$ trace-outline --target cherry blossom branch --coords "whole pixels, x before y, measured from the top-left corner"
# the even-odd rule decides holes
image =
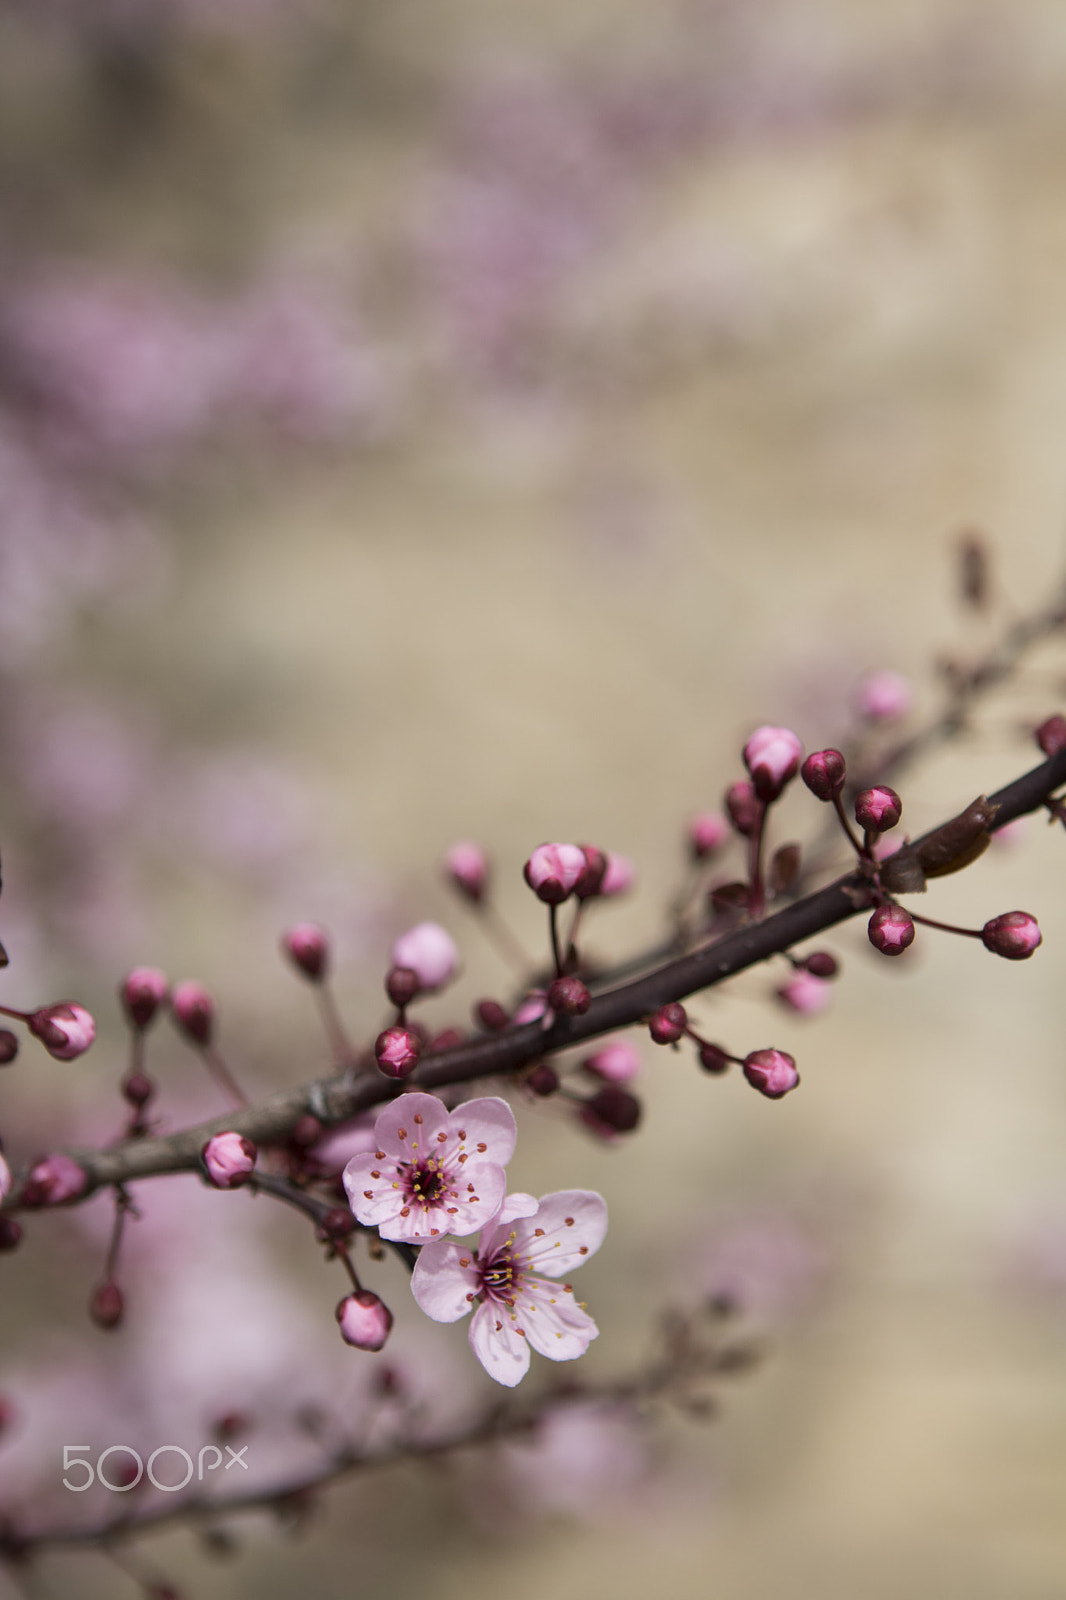
[[[659,962],[628,981],[601,980],[585,1014],[556,1018],[548,1028],[535,1021],[425,1055],[405,1086],[433,1090],[515,1072],[561,1050],[640,1022],[664,1005],[709,988],[844,921],[870,905],[868,880],[855,870],[760,921],[749,923],[674,959]],[[312,1115],[328,1128],[394,1096],[401,1087],[373,1068],[354,1069],[283,1091],[256,1105],[226,1113],[198,1125],[165,1136],[132,1138],[105,1150],[74,1149],[69,1153],[86,1174],[86,1187],[69,1203],[78,1203],[99,1188],[178,1171],[202,1170],[201,1152],[208,1139],[224,1130],[233,1130],[260,1145],[282,1144],[302,1117]],[[1066,782],[1066,750],[1061,750],[989,798],[991,832],[1045,804]],[[952,826],[950,821],[915,840],[914,849],[935,848],[939,836]],[[20,1209],[25,1172],[4,1204],[5,1213]]]

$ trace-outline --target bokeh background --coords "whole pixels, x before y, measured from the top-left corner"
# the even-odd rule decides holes
[[[115,1136],[124,1048],[113,988],[130,964],[151,962],[212,987],[235,1070],[258,1093],[320,1072],[326,1059],[308,996],[279,963],[278,932],[299,917],[333,930],[342,1004],[353,1033],[374,1036],[389,939],[425,915],[452,928],[467,962],[460,987],[427,1009],[443,1026],[510,978],[438,875],[444,848],[472,836],[494,853],[502,908],[531,950],[544,934],[519,866],[543,838],[592,838],[636,862],[639,888],[594,924],[596,952],[619,958],[659,937],[684,867],[685,818],[719,800],[756,722],[789,723],[812,745],[846,737],[862,673],[890,667],[913,680],[918,721],[939,704],[945,659],[971,659],[1061,581],[1066,397],[1066,20],[1060,4],[850,0],[543,1],[535,7],[477,0],[10,0],[0,16],[0,717],[4,999],[17,1006],[76,992],[98,1014],[100,1043],[74,1066],[29,1050],[4,1074],[3,1139],[14,1160],[61,1141]],[[522,1188],[601,1187],[613,1227],[584,1287],[602,1334],[581,1371],[603,1375],[640,1359],[662,1307],[736,1289],[768,1353],[707,1422],[671,1416],[649,1437],[594,1428],[507,1461],[463,1462],[337,1490],[293,1542],[265,1518],[241,1527],[231,1556],[179,1531],[144,1546],[137,1573],[166,1572],[185,1595],[467,1597],[705,1589],[720,1595],[1058,1597],[1066,1568],[1066,1117],[1061,1072],[1062,837],[1035,820],[929,899],[932,914],[974,923],[1020,904],[1040,917],[1046,946],[1030,965],[996,963],[970,942],[925,937],[898,967],[873,957],[860,927],[826,940],[846,966],[828,1014],[804,1020],[772,999],[783,973],[755,972],[692,1007],[709,1032],[740,1052],[773,1043],[798,1056],[803,1089],[775,1105],[668,1052],[646,1050],[644,1129],[608,1149],[556,1108],[526,1108],[512,1176]],[[2,1493],[15,1519],[75,1515],[59,1483],[62,1442],[201,1442],[222,1410],[244,1409],[262,1473],[313,1460],[323,1427],[384,1427],[365,1358],[338,1346],[331,1308],[340,1290],[294,1220],[181,1180],[146,1186],[125,1275],[131,1314],[114,1336],[80,1324],[105,1246],[107,1208],[36,1222],[4,1270]],[[915,832],[1033,763],[1032,725],[1063,702],[1066,661],[1053,641],[902,789]],[[484,1392],[460,1330],[427,1329],[388,1262],[371,1279],[397,1310],[396,1361],[430,1415]],[[196,1060],[160,1028],[151,1059],[173,1125],[218,1108]],[[958,602],[957,535],[981,527],[997,555],[993,606],[970,613]],[[40,1594],[114,1595],[122,1581],[101,1557],[55,1555],[37,1578]],[[795,837],[817,834],[816,803],[798,794],[782,810]]]

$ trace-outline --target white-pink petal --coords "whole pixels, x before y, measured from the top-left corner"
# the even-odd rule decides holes
[[[470,1160],[493,1162],[503,1167],[514,1153],[517,1131],[514,1115],[506,1101],[499,1097],[484,1097],[461,1104],[451,1114],[451,1127],[455,1134],[460,1152],[469,1154]]]
[[[413,1295],[420,1308],[427,1316],[439,1322],[455,1322],[471,1311],[479,1280],[471,1249],[449,1242],[434,1242],[424,1246],[412,1273],[411,1286]]]
[[[536,1215],[515,1223],[515,1254],[527,1262],[531,1270],[555,1278],[571,1272],[598,1250],[606,1234],[607,1224],[607,1208],[602,1196],[593,1191],[559,1191],[543,1197]]]
[[[576,1359],[585,1353],[592,1340],[598,1336],[598,1328],[591,1316],[573,1300],[572,1293],[555,1284],[532,1281],[525,1285],[515,1304],[526,1336],[533,1349],[550,1359],[558,1361]]]
[[[517,1322],[511,1320],[511,1314],[506,1308],[484,1303],[475,1312],[470,1328],[469,1339],[472,1349],[484,1368],[494,1380],[508,1387],[515,1387],[529,1370],[531,1357],[527,1339],[517,1332]]]
[[[384,1107],[377,1119],[374,1132],[380,1149],[393,1158],[408,1161],[436,1146],[438,1133],[451,1131],[448,1111],[437,1097],[419,1091],[401,1095]],[[420,1150],[412,1152],[416,1142]]]

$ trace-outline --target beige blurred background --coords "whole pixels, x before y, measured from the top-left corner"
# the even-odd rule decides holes
[[[937,705],[936,659],[973,656],[1060,580],[1066,512],[1066,16],[1058,4],[818,3],[678,6],[407,0],[386,7],[310,3],[217,15],[112,10],[98,29],[15,9],[1,22],[3,255],[18,294],[40,273],[177,282],[220,317],[264,275],[324,288],[365,359],[369,400],[311,430],[212,425],[107,486],[150,521],[160,572],[117,615],[90,598],[7,671],[8,695],[53,714],[99,706],[152,761],[89,840],[103,887],[79,901],[79,937],[64,926],[62,879],[43,922],[33,903],[56,860],[20,775],[3,824],[8,995],[29,1003],[34,981],[75,989],[100,1012],[102,1043],[78,1069],[25,1059],[6,1077],[7,1121],[24,1143],[93,1116],[121,1061],[112,981],[135,960],[205,980],[219,996],[236,1060],[264,1090],[322,1066],[303,994],[278,976],[276,932],[296,916],[319,917],[337,930],[340,996],[354,1030],[372,1036],[387,940],[416,917],[438,917],[460,938],[468,965],[459,990],[430,1009],[444,1024],[508,978],[437,878],[440,853],[459,836],[482,840],[497,859],[500,903],[530,947],[543,935],[519,866],[542,838],[592,838],[636,861],[639,890],[596,923],[596,949],[615,957],[657,937],[683,866],[682,825],[737,776],[740,742],[757,721],[788,722],[811,747],[844,736],[857,677],[882,666],[913,677],[920,718]],[[725,1392],[718,1422],[665,1421],[674,1462],[637,1505],[512,1531],[468,1516],[454,1474],[338,1490],[302,1542],[257,1529],[234,1562],[211,1562],[181,1533],[150,1547],[185,1593],[531,1597],[683,1590],[738,1600],[774,1595],[1051,1600],[1066,1587],[1066,1113],[1061,1070],[1062,837],[1037,821],[929,897],[929,914],[973,923],[1019,905],[1038,915],[1046,943],[1032,964],[997,963],[969,942],[923,937],[902,972],[873,957],[858,927],[826,940],[846,967],[827,1016],[789,1017],[768,998],[780,974],[755,972],[692,1007],[713,1035],[740,1052],[773,1043],[797,1055],[803,1088],[777,1105],[649,1048],[642,1133],[608,1150],[550,1112],[528,1110],[512,1175],[521,1188],[602,1187],[613,1228],[585,1286],[602,1331],[587,1368],[605,1374],[637,1358],[661,1304],[705,1292],[707,1242],[746,1227],[810,1253],[802,1291],[766,1313],[767,1361]],[[1062,703],[1065,661],[1052,643],[976,717],[973,733],[906,777],[905,818],[917,831],[1035,762],[1028,727]],[[11,1261],[14,1355],[86,1288],[22,1253]],[[966,524],[987,529],[999,577],[991,616],[967,615],[956,599],[955,535]],[[65,1556],[46,1569],[52,1593],[117,1593],[108,1570]],[[200,1115],[213,1109],[177,1045],[159,1041],[159,1076]],[[231,761],[224,775],[182,790],[166,749]],[[815,835],[815,802],[795,795],[783,809],[796,837]],[[378,1525],[403,1542],[396,1565],[364,1530]],[[293,1260],[293,1293],[322,1270]]]

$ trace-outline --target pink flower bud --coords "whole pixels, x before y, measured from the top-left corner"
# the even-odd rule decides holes
[[[882,953],[891,956],[898,956],[913,942],[915,935],[915,924],[903,908],[896,905],[881,905],[873,912],[868,925],[868,936],[874,947]]]
[[[401,1010],[405,1009],[419,993],[421,986],[418,976],[411,968],[393,966],[388,972],[385,982],[386,992],[391,1002]]]
[[[168,986],[165,974],[157,968],[147,967],[137,967],[129,973],[120,988],[120,999],[129,1022],[138,1030],[143,1030],[151,1023],[158,1009],[167,1000]]]
[[[703,859],[718,850],[728,837],[729,827],[724,818],[718,813],[702,812],[691,819],[688,828],[689,845],[692,856],[696,859]]]
[[[882,833],[887,832],[898,824],[902,810],[902,803],[898,794],[888,786],[878,785],[859,792],[855,802],[855,819],[866,831]]]
[[[555,1093],[559,1087],[559,1078],[555,1069],[548,1062],[540,1062],[529,1073],[526,1079],[528,1085],[537,1096],[546,1097]]]
[[[412,1030],[401,1027],[391,1027],[381,1032],[375,1043],[375,1057],[379,1069],[385,1076],[399,1080],[409,1075],[417,1065],[421,1049],[420,1039]]]
[[[17,1248],[22,1238],[22,1228],[14,1219],[6,1217],[0,1217],[0,1252],[7,1252]]]
[[[123,1317],[124,1309],[124,1301],[119,1285],[110,1279],[98,1286],[90,1299],[89,1311],[92,1321],[100,1328],[109,1330],[119,1325]]]
[[[607,1082],[622,1083],[635,1077],[641,1071],[641,1059],[636,1049],[628,1040],[616,1039],[605,1044],[581,1061],[584,1068]]]
[[[364,1288],[342,1299],[337,1306],[335,1313],[343,1339],[351,1346],[370,1352],[381,1351],[387,1340],[394,1321],[392,1314],[376,1294]]]
[[[462,841],[449,848],[444,859],[445,869],[454,886],[471,902],[477,904],[482,900],[487,889],[490,869],[489,857],[481,846],[471,841]]]
[[[19,1048],[19,1040],[13,1032],[7,1029],[0,1029],[0,1066],[9,1064],[16,1058]]]
[[[986,923],[982,931],[982,939],[987,949],[1004,958],[1014,960],[1028,959],[1042,942],[1042,936],[1035,918],[1021,910],[998,915]]]
[[[434,991],[445,985],[455,974],[459,961],[459,952],[452,938],[442,926],[427,920],[408,930],[395,941],[391,951],[392,962],[395,967],[407,968],[415,973],[422,990]]]
[[[250,1139],[233,1131],[225,1131],[213,1136],[203,1147],[202,1156],[211,1184],[220,1189],[231,1189],[245,1184],[255,1167],[257,1156],[256,1146]]]
[[[333,1207],[322,1216],[317,1229],[318,1236],[322,1242],[346,1239],[354,1232],[356,1224],[352,1212],[342,1207]]]
[[[617,1135],[634,1131],[640,1122],[642,1111],[641,1103],[635,1096],[613,1084],[609,1084],[598,1090],[581,1108],[581,1117],[587,1128],[603,1137],[612,1138]]]
[[[636,872],[632,861],[624,855],[608,852],[606,868],[600,887],[600,896],[611,897],[628,892],[632,887],[636,878]]]
[[[751,784],[742,780],[732,784],[726,793],[725,800],[726,809],[736,832],[745,837],[750,836],[755,830],[761,814],[761,805]]]
[[[13,1180],[10,1169],[1,1151],[0,1154],[0,1202],[11,1192]]]
[[[887,721],[899,719],[910,711],[913,701],[912,691],[908,679],[893,671],[877,671],[867,675],[860,683],[856,699],[857,706],[862,716],[872,721]]]
[[[603,880],[606,873],[608,861],[607,855],[597,847],[590,845],[580,845],[585,861],[585,866],[575,886],[575,893],[578,899],[583,901],[594,898],[601,893]]]
[[[808,788],[820,801],[829,802],[843,789],[846,777],[846,762],[841,752],[832,747],[810,754],[801,767],[801,777]]]
[[[575,889],[587,866],[585,854],[578,845],[550,842],[535,849],[523,868],[526,881],[542,901],[550,905],[557,905],[566,900]]]
[[[21,1196],[24,1205],[33,1208],[64,1204],[80,1196],[88,1186],[87,1174],[74,1160],[62,1154],[44,1156],[33,1165]]]
[[[649,1031],[654,1042],[665,1045],[675,1043],[684,1035],[687,1024],[687,1016],[684,1006],[676,1001],[663,1006],[649,1019]]]
[[[513,1025],[520,1026],[535,1021],[544,1019],[548,1014],[548,1006],[546,992],[535,989],[520,1005],[512,1018]]]
[[[720,1075],[726,1072],[731,1064],[732,1058],[721,1048],[711,1043],[702,1043],[699,1047],[698,1055],[701,1067],[707,1072],[713,1075]]]
[[[776,991],[778,999],[790,1009],[800,1014],[813,1015],[824,1009],[831,998],[828,983],[806,970],[799,970]]]
[[[29,1031],[40,1041],[53,1058],[65,1061],[75,1059],[89,1049],[95,1037],[95,1023],[88,1011],[76,1002],[56,1004],[39,1009],[28,1020]]]
[[[138,1110],[143,1109],[152,1099],[156,1091],[156,1085],[146,1074],[136,1072],[128,1074],[121,1084],[121,1092],[128,1104]]]
[[[319,982],[326,976],[330,962],[330,946],[327,934],[318,924],[304,921],[293,925],[282,936],[281,947],[284,954],[300,973],[312,982]]]
[[[803,747],[795,733],[787,729],[766,725],[757,729],[744,747],[743,756],[758,798],[766,804],[776,800],[786,785],[798,772]]]
[[[766,1097],[774,1099],[780,1098],[796,1087],[800,1081],[794,1058],[785,1052],[772,1048],[752,1052],[744,1059],[743,1072],[748,1082]]]
[[[1066,748],[1066,718],[1056,713],[1044,721],[1036,730],[1036,739],[1040,748],[1046,756],[1051,757]]]
[[[171,1012],[179,1029],[191,1042],[204,1047],[210,1044],[214,1032],[215,1016],[215,1007],[212,996],[196,981],[185,981],[175,986],[170,997]]]
[[[574,976],[566,976],[555,979],[550,985],[547,994],[548,1005],[555,1013],[567,1016],[582,1015],[587,1012],[591,1003],[591,994],[582,980]]]
[[[839,965],[837,960],[831,953],[823,951],[816,951],[807,957],[804,964],[807,971],[820,979],[827,980],[834,978],[839,970]]]
[[[500,1032],[508,1026],[510,1019],[508,1012],[499,1002],[491,999],[485,999],[477,1003],[474,1009],[477,1022],[486,1032]]]

